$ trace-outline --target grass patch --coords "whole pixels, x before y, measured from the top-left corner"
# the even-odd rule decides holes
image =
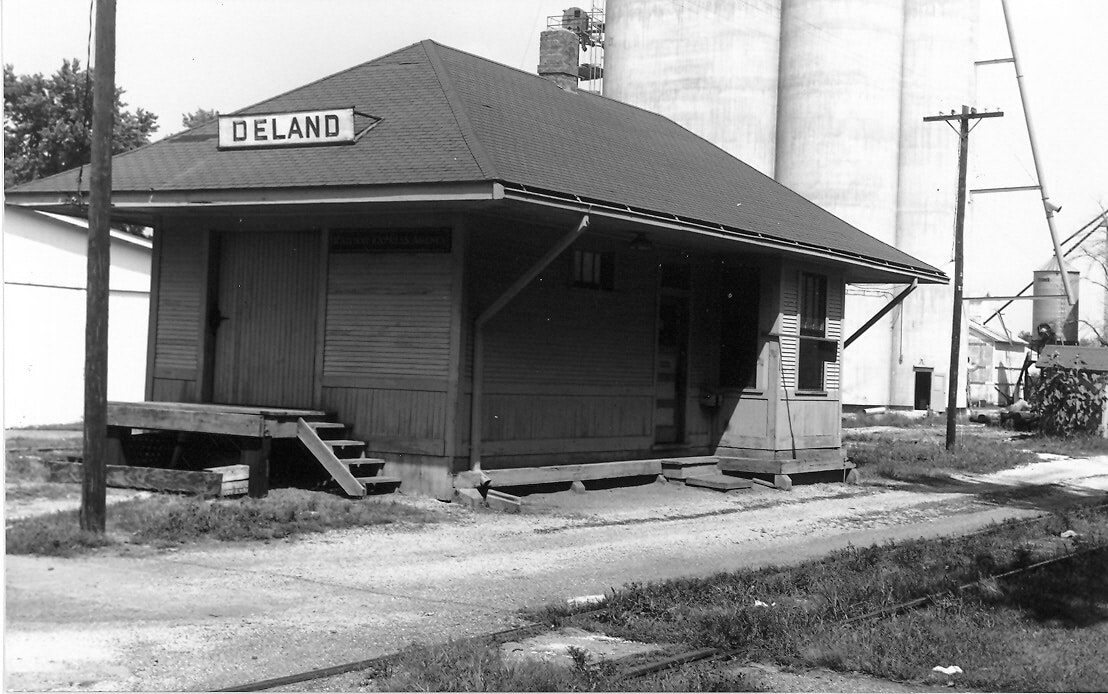
[[[591,663],[583,653],[570,651],[574,662],[568,667],[544,662],[510,663],[500,659],[499,645],[473,641],[458,641],[435,647],[414,646],[397,655],[392,661],[372,671],[359,683],[362,688],[374,691],[466,691],[551,692],[628,691],[631,683],[636,691],[722,691],[739,692],[754,691],[743,674],[722,672],[713,667],[695,667],[677,671],[659,673],[629,682],[619,676],[620,668],[612,663]]]
[[[1025,435],[1016,439],[1015,444],[1036,452],[1047,453],[1077,458],[1105,455],[1108,455],[1108,439],[1087,435],[1078,435],[1067,437],[1053,437],[1041,435]]]
[[[1022,574],[1018,580],[990,581],[986,590],[955,593],[926,609],[845,625],[841,621],[927,595],[939,595],[984,577],[1067,553],[1074,548],[1058,537],[1063,530],[1074,529],[1087,547],[1108,542],[1108,510],[1082,509],[1030,523],[1003,525],[975,535],[850,549],[799,566],[723,573],[706,578],[631,585],[610,595],[607,611],[575,617],[574,626],[636,641],[741,650],[739,661],[760,661],[801,668],[822,666],[863,672],[884,679],[919,680],[937,686],[931,667],[958,663],[966,672],[964,684],[986,690],[1058,691],[1101,690],[1108,681],[1108,588],[1108,551],[1084,555],[1080,560]],[[363,687],[386,690],[453,691],[579,691],[583,690],[688,691],[749,690],[752,684],[720,662],[634,680],[622,680],[614,669],[582,672],[580,665],[557,672],[542,664],[512,666],[502,662],[496,645],[462,642],[439,647],[410,649],[362,682]],[[554,628],[563,625],[573,609],[557,604],[529,616]]]
[[[70,556],[107,545],[136,544],[165,547],[203,540],[234,541],[282,538],[334,529],[401,524],[418,525],[435,521],[438,514],[392,499],[382,498],[346,499],[329,494],[296,489],[277,489],[261,500],[251,498],[206,500],[193,497],[162,496],[118,502],[108,508],[107,533],[103,536],[79,532],[77,511],[68,511],[18,520],[7,526],[6,539],[7,553]]]
[[[892,411],[883,413],[871,414],[863,412],[845,414],[842,419],[842,427],[845,429],[881,426],[911,429],[945,426],[945,414],[931,412],[910,414],[903,412]],[[959,423],[967,423],[967,417],[961,414],[958,418]]]
[[[1037,455],[1017,443],[963,433],[954,449],[946,450],[944,442],[937,437],[908,439],[892,435],[875,434],[861,439],[846,442],[847,455],[864,473],[901,481],[920,481],[948,476],[952,473],[989,473],[1038,461]]]
[[[67,483],[39,482],[24,482],[26,483],[5,484],[5,499],[9,501],[34,499],[53,500],[69,498],[80,494],[80,486],[75,484]]]

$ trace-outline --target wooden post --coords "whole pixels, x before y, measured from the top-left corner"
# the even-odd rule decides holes
[[[954,292],[952,316],[951,350],[947,383],[946,446],[948,450],[953,448],[956,442],[956,420],[959,377],[963,287],[963,237],[965,213],[968,152],[969,134],[971,130],[970,121],[992,117],[1003,117],[1003,112],[979,113],[964,104],[960,113],[953,113],[948,116],[924,117],[925,122],[958,120],[961,126],[957,131],[959,135],[959,165],[954,246]]]
[[[110,262],[110,229],[111,161],[115,95],[115,0],[96,0],[95,71],[91,140],[89,235],[88,239],[83,443],[84,457],[80,526],[82,530],[104,533],[106,524],[107,391],[109,282]]]
[[[959,379],[964,263],[963,245],[968,157],[969,131],[968,106],[962,105],[959,134],[958,183],[954,237],[954,277],[952,317],[951,350],[949,363],[945,446],[949,450],[956,445],[956,420]]]
[[[260,438],[247,438],[241,453],[241,464],[249,466],[249,480],[248,493],[250,497],[259,498],[265,497],[268,493],[269,469],[269,458],[272,440],[269,436]]]

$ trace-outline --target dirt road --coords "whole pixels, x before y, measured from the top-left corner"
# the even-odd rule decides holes
[[[968,532],[996,520],[1034,514],[1081,497],[1103,496],[1108,488],[1108,457],[1084,461],[1058,461],[965,481],[945,489],[831,484],[796,486],[789,494],[762,487],[725,494],[668,483],[618,489],[529,496],[522,515],[510,516],[439,505],[447,520],[420,530],[357,530],[264,544],[210,545],[172,552],[135,549],[76,559],[6,557],[5,687],[18,690],[208,690],[381,655],[416,641],[433,642],[517,625],[519,609],[606,591],[632,581],[647,581],[813,558],[837,548],[904,538]],[[1019,488],[1024,479],[1034,480],[1035,489]]]

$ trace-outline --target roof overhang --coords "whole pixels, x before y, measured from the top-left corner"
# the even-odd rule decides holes
[[[319,206],[338,207],[353,207],[370,204],[409,205],[444,203],[484,203],[494,200],[502,191],[493,182],[404,184],[384,186],[308,187],[257,189],[226,189],[167,191],[112,191],[112,220],[150,222],[158,216],[170,214],[242,213],[261,209],[296,211]],[[9,191],[6,196],[7,204],[74,217],[87,217],[89,198],[85,195],[79,200],[72,195],[55,192],[31,192]]]
[[[314,212],[323,205],[333,212],[379,205],[385,207],[441,205],[479,207],[500,202],[582,214],[640,228],[682,235],[692,234],[699,240],[711,240],[726,247],[753,252],[774,254],[839,267],[849,283],[903,283],[915,280],[922,284],[945,284],[950,278],[935,268],[896,263],[819,245],[793,241],[762,233],[561,193],[532,189],[524,185],[489,181],[371,186],[327,186],[254,189],[156,190],[143,191],[117,190],[112,193],[112,220],[152,225],[162,215],[218,214],[270,214]],[[78,200],[71,193],[8,191],[7,204],[74,217],[87,217],[87,195]]]
[[[902,283],[916,280],[921,284],[946,284],[950,280],[943,272],[934,268],[913,266],[881,260],[833,248],[783,239],[765,234],[639,209],[543,191],[533,190],[521,185],[503,184],[502,199],[560,209],[604,219],[611,219],[658,229],[677,231],[727,242],[754,251],[792,257],[799,260],[834,265],[842,268],[848,283]]]

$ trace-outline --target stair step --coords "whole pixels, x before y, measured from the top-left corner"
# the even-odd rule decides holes
[[[369,458],[361,457],[359,458],[355,458],[339,459],[340,464],[347,466],[348,468],[355,467],[365,468],[366,467],[373,467],[379,470],[384,467],[386,461],[378,458]]]
[[[357,480],[368,487],[388,485],[400,485],[402,480],[400,478],[385,476],[371,476],[369,477],[356,477]]]
[[[327,440],[329,436],[342,435],[345,431],[347,427],[343,423],[320,421],[318,422],[307,422],[308,426],[314,430],[321,439]]]
[[[717,473],[694,476],[684,479],[687,486],[701,487],[721,491],[728,491],[740,489],[748,489],[752,487],[752,480]]]
[[[354,440],[334,440],[324,439],[323,443],[331,448],[337,458],[344,459],[348,458],[351,454],[359,456],[366,446],[365,442]]]

